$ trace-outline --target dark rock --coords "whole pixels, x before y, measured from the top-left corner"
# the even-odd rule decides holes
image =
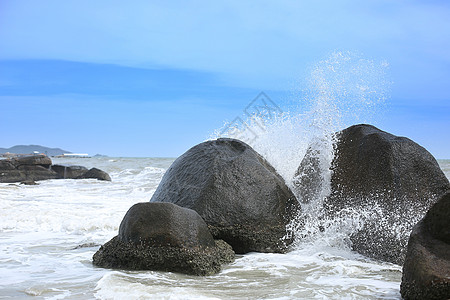
[[[4,159],[6,160],[0,160],[0,172],[6,170],[14,170],[16,168],[14,164],[8,159],[9,160]]]
[[[30,180],[28,180],[20,182],[20,184],[27,185],[37,185],[39,184],[34,181]]]
[[[33,156],[27,156],[15,158],[11,160],[12,162],[16,167],[24,165],[40,165],[49,168],[52,163],[51,159],[47,156],[43,155],[35,155]]]
[[[441,241],[445,243],[450,245],[450,190],[440,198],[431,208],[427,213],[423,221],[426,228],[429,233],[433,238]],[[450,256],[450,250],[448,253]]]
[[[309,147],[301,163],[294,176],[294,191],[299,201],[303,203],[309,203],[323,196],[324,190],[327,183],[322,170],[325,159],[321,155],[320,150]]]
[[[0,183],[7,183],[53,179],[69,178],[73,179],[94,178],[100,180],[112,181],[111,180],[110,176],[105,172],[96,168],[88,169],[81,166],[74,166],[52,165],[51,159],[44,155],[36,155],[34,156],[18,157],[4,160],[0,160]]]
[[[25,176],[26,180],[31,181],[29,180],[35,181],[51,179],[58,179],[59,175],[55,172],[48,168],[41,165],[21,165],[16,169],[25,174]]]
[[[63,179],[75,179],[85,174],[88,170],[87,168],[82,166],[64,165],[52,165],[51,168],[54,171]]]
[[[93,256],[93,264],[101,267],[137,270],[151,270],[170,271],[196,275],[209,275],[219,272],[222,264],[234,261],[234,253],[229,245],[222,241],[214,241],[212,236],[209,232],[206,224],[203,220],[195,211],[169,203],[150,203],[139,203],[131,207],[122,221],[119,230],[119,234],[100,248]]]
[[[8,183],[28,181],[36,181],[50,179],[55,179],[59,178],[58,174],[41,165],[21,165],[16,168],[18,169],[8,170],[0,170],[0,182]]]
[[[423,219],[414,228],[411,234],[408,244],[408,248],[403,269],[402,281],[400,290],[403,298],[408,299],[450,299],[450,192],[447,192],[438,202],[434,204]]]
[[[262,252],[284,252],[291,239],[283,239],[286,234],[286,226],[298,212],[299,206],[295,197],[275,170],[269,163],[249,146],[241,141],[232,139],[220,139],[202,143],[190,149],[175,161],[167,171],[150,202],[169,202],[195,210],[206,222],[214,238],[224,240],[232,246],[236,253],[245,253],[253,251]]]
[[[105,172],[99,169],[95,168],[91,168],[90,170],[76,178],[79,179],[95,179],[107,181],[111,181],[111,179],[109,175]]]
[[[324,212],[327,217],[342,215],[343,210],[350,210],[349,214],[360,214],[364,224],[362,229],[355,232],[351,237],[353,249],[360,253],[376,259],[399,264],[403,264],[409,234],[414,226],[425,214],[438,197],[449,188],[449,182],[432,155],[424,148],[407,138],[395,136],[369,125],[354,125],[338,133],[335,148],[335,155],[331,165],[331,192],[324,202]],[[312,201],[318,194],[317,186],[323,184],[319,158],[319,156],[310,148],[296,173],[304,175],[296,178],[296,190],[301,200],[307,202]]]
[[[14,158],[0,161],[0,182],[10,183],[14,182],[33,181],[48,179],[53,179],[58,178],[58,175],[54,172],[50,170],[51,159],[44,155],[38,155],[34,156],[30,156]]]
[[[140,203],[131,207],[120,224],[118,238],[124,242],[131,242],[137,244],[145,244],[154,246],[183,247],[213,247],[214,243],[213,239],[206,225],[199,215],[195,211],[188,209],[169,203]]]
[[[424,148],[407,138],[395,136],[369,125],[356,125],[343,130],[338,136],[338,141],[336,151],[336,156],[333,162],[332,189],[333,198],[338,201],[332,201],[334,206],[343,207],[348,204],[339,196],[343,195],[350,201],[355,201],[355,198],[365,198],[379,195],[379,201],[390,208],[396,208],[400,203],[409,205],[413,202],[426,206],[425,213],[431,204],[436,201],[436,197],[440,195],[448,189],[449,183],[434,157]],[[349,199],[349,195],[354,197]]]
[[[25,173],[20,171],[16,169],[12,170],[0,170],[0,183],[10,183],[19,182],[27,180],[26,175]]]
[[[74,250],[80,249],[84,248],[87,248],[98,247],[102,245],[92,242],[91,243],[87,243],[81,244],[71,249]]]

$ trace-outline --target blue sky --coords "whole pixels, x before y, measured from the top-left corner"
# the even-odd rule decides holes
[[[450,4],[446,1],[177,1],[47,1],[20,1],[1,0],[0,5],[0,96],[2,140],[0,147],[8,147],[18,144],[39,144],[51,147],[59,147],[76,152],[101,153],[113,156],[178,156],[190,147],[202,141],[225,122],[233,120],[260,91],[264,91],[278,104],[295,101],[292,91],[301,85],[309,67],[336,50],[357,51],[366,58],[389,63],[389,76],[392,82],[389,103],[383,116],[374,123],[384,130],[413,139],[439,158],[450,158]]]

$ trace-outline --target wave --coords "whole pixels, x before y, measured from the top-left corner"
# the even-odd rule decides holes
[[[211,138],[224,137],[236,138],[245,141],[270,162],[295,193],[295,186],[302,174],[295,175],[302,160],[309,148],[319,165],[321,177],[320,190],[313,201],[306,203],[300,202],[304,213],[288,227],[289,233],[301,238],[301,243],[314,241],[327,243],[340,247],[350,247],[349,236],[361,227],[370,215],[369,211],[354,211],[344,210],[339,215],[328,220],[322,213],[322,202],[330,193],[331,172],[330,168],[334,155],[335,132],[357,123],[375,123],[375,117],[379,117],[385,109],[390,89],[390,83],[387,76],[388,62],[363,58],[359,53],[336,51],[323,60],[318,62],[311,67],[309,77],[305,80],[306,86],[291,107],[285,107],[275,114],[269,110],[261,110],[249,116],[245,117],[245,121],[237,125],[228,123],[214,134]]]

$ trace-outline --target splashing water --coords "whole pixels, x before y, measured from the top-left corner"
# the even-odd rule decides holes
[[[350,244],[349,237],[352,232],[361,228],[364,222],[369,217],[370,211],[360,211],[356,214],[348,211],[343,211],[332,219],[328,219],[322,215],[322,201],[330,192],[331,172],[330,168],[334,155],[333,146],[335,142],[335,133],[351,125],[362,122],[373,122],[373,117],[380,114],[386,101],[390,85],[386,78],[387,63],[370,60],[351,52],[333,52],[330,56],[316,64],[310,69],[310,77],[305,81],[307,87],[299,98],[301,105],[297,107],[307,107],[302,111],[295,108],[268,118],[262,114],[256,114],[246,120],[244,126],[234,127],[222,134],[214,137],[228,137],[237,138],[249,144],[272,164],[293,191],[300,177],[306,174],[295,174],[307,151],[310,151],[310,168],[319,168],[321,176],[318,190],[312,202],[301,203],[303,212],[300,218],[288,226],[288,235],[293,233],[302,240],[296,243],[297,248],[308,242],[317,243],[325,243],[329,246],[348,248]],[[300,201],[300,195],[295,194]]]

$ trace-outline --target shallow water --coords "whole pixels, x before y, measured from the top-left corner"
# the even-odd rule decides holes
[[[125,213],[134,203],[149,201],[164,173],[174,159],[163,158],[86,158],[82,159],[54,159],[54,163],[63,163],[100,168],[110,173],[113,182],[103,182],[95,180],[54,180],[42,181],[36,186],[26,186],[15,184],[0,184],[0,298],[7,299],[228,299],[400,299],[399,286],[401,278],[401,266],[373,261],[351,251],[328,236],[317,235],[317,239],[298,244],[297,248],[287,254],[269,254],[253,253],[238,257],[234,263],[224,266],[223,271],[217,275],[206,277],[197,277],[167,272],[131,272],[97,268],[92,265],[92,256],[99,246],[117,234],[120,223]],[[449,177],[450,160],[440,161],[442,168]]]

